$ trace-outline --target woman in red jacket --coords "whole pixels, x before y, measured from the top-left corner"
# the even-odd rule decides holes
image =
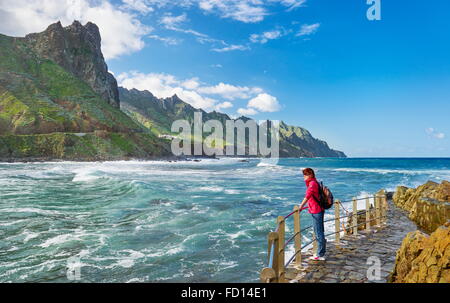
[[[310,167],[303,170],[304,179],[307,187],[305,197],[300,206],[300,209],[303,208],[306,203],[308,203],[308,209],[310,214],[312,215],[314,232],[318,243],[317,254],[311,257],[312,260],[321,261],[325,260],[326,244],[326,240],[324,234],[324,209],[319,205],[318,200],[320,199],[319,194],[319,185],[317,180],[316,180],[314,171]]]

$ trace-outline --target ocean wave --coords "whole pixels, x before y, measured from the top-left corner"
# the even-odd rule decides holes
[[[277,162],[276,164],[275,161],[271,162],[265,162],[261,161],[261,162],[257,164],[257,167],[274,167],[278,166]]]
[[[60,215],[61,213],[57,211],[45,210],[37,208],[27,207],[29,208],[6,208],[1,210],[2,212],[11,213],[35,213],[45,215]]]
[[[224,188],[219,186],[205,186],[197,188],[197,190],[203,191],[214,192],[220,192],[224,191]]]
[[[332,171],[349,172],[356,172],[356,173],[360,172],[384,174],[398,174],[421,175],[426,174],[433,175],[450,175],[450,170],[437,170],[417,169],[413,170],[397,169],[381,169],[361,168],[333,168]]]
[[[23,240],[24,243],[26,243],[30,240],[36,238],[40,236],[40,233],[37,233],[31,232],[27,230],[26,230],[21,234],[26,237]]]
[[[223,191],[227,194],[231,194],[229,195],[236,194],[240,194],[241,192],[241,191],[233,189],[226,189]]]

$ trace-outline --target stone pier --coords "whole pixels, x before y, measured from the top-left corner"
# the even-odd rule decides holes
[[[326,261],[313,261],[308,259],[312,254],[312,249],[302,253],[302,268],[294,268],[292,265],[286,269],[286,278],[291,283],[385,283],[394,267],[397,250],[400,248],[403,239],[407,233],[417,230],[416,225],[408,219],[408,214],[394,205],[392,201],[388,201],[389,205],[387,216],[386,224],[380,227],[374,227],[369,231],[358,231],[358,235],[347,235],[341,238],[339,246],[331,240],[327,241]],[[369,279],[368,271],[374,273],[372,269],[374,264],[372,260],[380,260],[380,279]],[[368,258],[372,256],[377,258],[371,258],[372,262],[368,262]]]

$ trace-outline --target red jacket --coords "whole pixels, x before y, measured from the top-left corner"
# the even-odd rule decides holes
[[[306,197],[308,206],[308,210],[310,214],[315,214],[319,213],[325,210],[318,204],[318,203],[316,199],[319,199],[319,186],[318,181],[314,178],[310,178],[305,182],[307,187],[306,192]]]

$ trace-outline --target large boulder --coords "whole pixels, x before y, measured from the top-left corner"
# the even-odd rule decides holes
[[[419,227],[428,233],[433,232],[438,227],[446,223],[450,218],[450,182],[444,181],[440,184],[430,181],[425,184],[420,186],[415,189],[401,186],[397,188],[397,190],[393,197],[394,203],[399,207],[409,212],[409,218],[415,222]]]
[[[450,283],[450,222],[438,228],[429,236],[423,232],[417,231],[409,233],[403,241],[401,247],[397,253],[395,266],[389,280],[395,283]]]

